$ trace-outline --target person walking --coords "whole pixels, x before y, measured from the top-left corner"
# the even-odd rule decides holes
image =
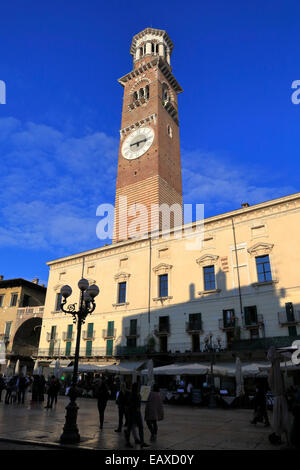
[[[44,402],[44,397],[46,381],[44,375],[40,375],[38,383],[38,401],[40,402]]]
[[[5,391],[6,386],[5,379],[4,381],[3,374],[0,374],[0,403],[2,400],[2,393],[4,389]]]
[[[260,385],[257,385],[256,392],[254,398],[254,416],[251,422],[251,424],[257,425],[257,422],[264,422],[264,427],[268,427],[271,425],[270,424],[267,411],[266,398],[264,390],[262,385],[258,384]]]
[[[125,418],[125,425],[123,426],[127,427],[127,419],[126,406],[128,402],[129,394],[130,394],[128,390],[127,391],[126,383],[122,383],[120,387],[120,390],[117,397],[116,402],[118,406],[118,411],[119,421],[118,428],[114,430],[116,431],[114,432],[120,432],[122,431],[123,421],[124,416]]]
[[[99,379],[96,384],[96,388],[95,393],[97,400],[97,404],[99,413],[100,427],[101,431],[103,429],[104,419],[104,413],[106,408],[107,402],[110,396],[108,387],[105,379],[103,378],[104,379]]]
[[[52,408],[54,400],[55,400],[56,388],[56,381],[55,376],[52,376],[49,382],[48,381],[47,390],[48,398],[46,407],[45,408],[47,409]]]
[[[128,411],[128,424],[127,429],[125,432],[126,443],[126,447],[133,447],[130,442],[130,435],[133,429],[133,426],[137,425],[139,432],[139,441],[135,440],[135,442],[140,444],[142,449],[149,446],[144,442],[144,438],[143,421],[141,413],[141,397],[138,388],[138,384],[134,383],[132,386],[132,390],[129,396]]]
[[[28,382],[26,377],[25,377],[23,373],[21,373],[18,378],[16,383],[17,387],[18,404],[22,403],[23,405],[25,401],[25,394]]]
[[[57,404],[58,395],[60,391],[61,387],[61,386],[60,382],[58,378],[55,378],[54,383],[55,381],[54,388],[54,403]]]
[[[163,420],[164,416],[163,404],[162,400],[158,386],[155,383],[152,390],[149,395],[145,410],[145,419],[149,430],[151,434],[150,441],[156,441],[158,428],[157,421]]]

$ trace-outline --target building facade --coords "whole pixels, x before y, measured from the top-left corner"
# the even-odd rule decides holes
[[[30,357],[33,353],[37,353],[46,293],[46,287],[38,284],[38,279],[35,279],[31,282],[21,278],[15,279],[5,279],[1,275],[0,284],[0,337],[1,343],[5,346],[6,360],[15,360],[23,358]]]
[[[176,359],[193,360],[206,358],[208,341],[212,341],[218,348],[219,354],[230,360],[235,353],[264,357],[269,344],[287,346],[300,335],[300,287],[298,269],[300,257],[298,228],[300,224],[300,193],[253,205],[244,204],[240,209],[205,219],[202,227],[195,224],[183,225],[171,220],[171,233],[165,233],[159,210],[161,204],[182,206],[182,197],[177,94],[182,91],[172,72],[170,61],[173,44],[165,31],[148,28],[133,37],[131,48],[133,59],[133,71],[118,80],[124,88],[124,94],[118,167],[114,240],[111,245],[48,262],[50,272],[38,353],[38,359],[73,358],[75,350],[76,327],[69,316],[60,310],[60,288],[69,283],[73,292],[68,303],[79,303],[78,281],[83,277],[99,286],[100,293],[96,300],[96,310],[87,318],[82,334],[80,355],[81,361],[112,362],[138,358],[157,357],[161,363]],[[153,204],[158,209],[155,215],[159,232],[157,236],[131,239],[129,232],[123,232],[124,215],[119,209],[120,198],[126,197],[128,206],[145,205],[149,217]],[[135,215],[133,210],[129,215],[129,219]]]
[[[167,238],[150,239],[121,242],[72,256],[49,262],[50,272],[39,350],[39,357],[72,357],[75,349],[75,330],[70,317],[59,310],[61,286],[68,284],[72,287],[73,293],[69,303],[79,302],[78,280],[83,276],[92,284],[96,283],[100,288],[100,293],[96,300],[96,310],[87,318],[82,337],[81,358],[106,359],[115,360],[134,356],[161,355],[194,357],[204,352],[208,334],[213,334],[213,342],[220,342],[220,351],[245,351],[266,350],[269,344],[288,345],[300,335],[300,290],[298,269],[300,254],[297,243],[300,220],[300,193],[288,196],[205,219],[203,246],[198,248],[198,230],[184,238],[176,238],[176,230]]]

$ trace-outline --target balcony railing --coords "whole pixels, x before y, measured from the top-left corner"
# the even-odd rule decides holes
[[[154,334],[157,336],[169,335],[170,333],[170,324],[168,323],[165,324],[155,325],[154,330]]]
[[[149,348],[147,347],[149,346],[139,346],[133,347],[121,346],[117,346],[116,351],[116,356],[138,355],[142,355],[147,353]]]
[[[278,316],[279,324],[282,325],[295,325],[298,323],[300,323],[300,313],[299,311],[295,311],[292,313],[287,314],[286,310],[281,312],[278,312]]]
[[[103,339],[112,339],[116,337],[116,329],[103,329],[102,331],[102,335]]]
[[[55,334],[54,335],[49,332],[47,332],[47,335],[46,340],[49,342],[56,342],[57,340],[57,335],[58,337],[57,333]]]
[[[17,318],[22,318],[25,316],[42,316],[44,312],[44,306],[38,306],[34,307],[28,307],[18,308],[17,311]]]
[[[71,358],[75,356],[75,347],[73,347],[68,351],[67,352],[65,347],[60,347],[58,348],[53,348],[51,351],[48,347],[48,349],[39,349],[37,352],[37,356],[40,357],[53,357],[57,358],[64,357],[71,357]],[[82,357],[105,357],[107,356],[106,349],[107,348],[93,348],[87,351],[85,347],[81,347],[79,352],[79,356]]]
[[[223,330],[231,330],[237,327],[238,325],[238,320],[239,319],[235,318],[229,320],[225,320],[222,318],[220,319],[219,320],[219,328]]]
[[[202,332],[202,321],[200,320],[196,321],[190,321],[186,322],[186,330],[189,334],[198,333]]]
[[[250,329],[252,328],[256,328],[262,325],[263,325],[264,321],[263,320],[263,315],[261,314],[257,314],[256,317],[252,318],[245,318],[244,316],[243,323],[244,328]]]
[[[71,334],[68,332],[63,332],[62,337],[63,341],[73,341],[74,339],[74,333],[71,333]]]
[[[134,329],[133,329],[129,327],[125,327],[125,336],[130,338],[131,337],[139,337],[140,335],[140,327],[138,326]]]
[[[96,331],[94,329],[91,333],[86,330],[84,330],[82,336],[83,340],[93,340],[95,339],[95,335]]]

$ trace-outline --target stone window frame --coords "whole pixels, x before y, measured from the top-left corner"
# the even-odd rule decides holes
[[[279,282],[276,276],[276,271],[274,267],[273,253],[272,253],[274,245],[275,244],[262,242],[258,242],[253,245],[247,250],[250,255],[251,261],[251,267],[255,273],[256,278],[256,282],[252,283],[252,286],[255,288],[265,285],[273,285]],[[271,270],[272,280],[270,281],[259,282],[258,279],[257,267],[256,262],[256,258],[260,256],[265,256],[267,255],[269,256],[270,268]]]
[[[131,276],[131,274],[124,272],[120,272],[114,276],[114,278],[116,285],[116,299],[115,303],[112,303],[113,307],[119,307],[123,306],[128,307],[126,306],[130,304],[127,300],[129,297],[130,286],[129,279]],[[119,303],[119,283],[121,283],[122,282],[126,282],[126,301],[123,303]]]
[[[165,301],[169,301],[174,297],[171,295],[172,277],[172,271],[173,265],[172,265],[165,263],[160,263],[152,269],[156,277],[156,290],[157,296],[152,299],[155,302],[159,301],[163,303]],[[164,297],[160,297],[159,294],[159,276],[167,273],[168,277],[168,296]]]
[[[216,273],[219,261],[219,257],[218,255],[210,254],[206,254],[196,259],[196,262],[201,269],[200,270],[201,274],[200,275],[200,285],[202,286],[202,290],[198,291],[198,295],[202,295],[201,296],[209,294],[218,293],[222,291],[219,287],[218,289]],[[204,267],[214,266],[215,272],[215,289],[209,290],[205,290],[204,273]]]

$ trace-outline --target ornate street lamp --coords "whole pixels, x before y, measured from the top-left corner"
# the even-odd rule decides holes
[[[83,278],[77,283],[80,290],[80,297],[79,308],[76,312],[76,303],[68,305],[66,309],[64,308],[67,302],[67,298],[72,294],[72,290],[70,286],[66,285],[62,287],[60,292],[63,299],[60,306],[61,310],[66,313],[70,313],[73,317],[73,323],[77,323],[77,333],[75,355],[73,372],[72,383],[69,393],[70,401],[66,408],[66,420],[60,440],[63,443],[76,443],[80,441],[80,436],[77,424],[77,413],[79,408],[76,403],[77,391],[77,384],[78,366],[80,345],[81,331],[82,324],[84,324],[86,317],[95,310],[96,305],[94,299],[99,293],[99,289],[97,285],[91,285],[90,287],[87,280]]]

